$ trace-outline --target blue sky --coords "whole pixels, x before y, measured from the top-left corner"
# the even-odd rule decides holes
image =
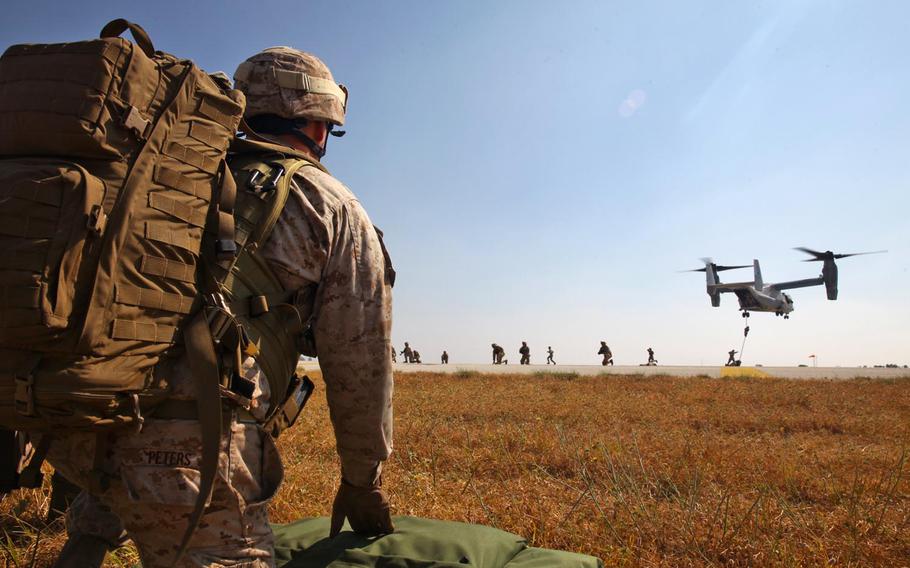
[[[755,313],[745,356],[746,363],[798,364],[817,353],[820,366],[910,362],[910,224],[910,136],[908,3],[807,1],[725,2],[671,2],[231,2],[6,2],[0,29],[0,44],[77,40],[94,36],[108,19],[125,16],[145,26],[159,49],[192,58],[207,70],[232,72],[240,61],[266,46],[289,45],[319,54],[351,91],[346,138],[332,140],[325,164],[360,197],[375,223],[383,229],[400,277],[395,290],[394,343],[409,341],[431,362],[445,347],[454,362],[487,362],[490,342],[500,342],[515,359],[521,340],[529,341],[534,361],[543,362],[547,345],[553,345],[560,363],[596,363],[599,340],[610,342],[618,363],[642,363],[651,344],[662,363],[721,364],[727,351],[741,344],[743,322],[730,295],[717,310],[710,307],[702,275],[675,272],[698,267],[701,255],[729,264],[746,264],[759,257],[766,282],[816,276],[818,267],[790,248],[798,245],[841,252],[888,249],[890,253],[843,260],[839,301],[827,302],[821,289],[794,290],[796,310],[789,321]]]

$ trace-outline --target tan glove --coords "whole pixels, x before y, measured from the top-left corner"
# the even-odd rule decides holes
[[[381,488],[381,482],[375,486],[367,488],[354,487],[343,479],[334,501],[332,512],[329,537],[333,538],[340,532],[346,517],[355,533],[371,536],[393,533],[394,529],[391,518],[389,501]]]

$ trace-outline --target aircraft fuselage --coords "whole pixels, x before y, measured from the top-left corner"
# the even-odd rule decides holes
[[[734,292],[737,297],[741,310],[745,312],[768,312],[780,315],[784,315],[788,314],[794,310],[793,302],[789,295],[781,291],[776,289],[771,285],[766,285],[760,290],[752,287],[736,289]]]

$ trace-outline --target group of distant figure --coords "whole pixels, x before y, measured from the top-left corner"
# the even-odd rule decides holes
[[[420,354],[417,350],[410,347],[409,342],[404,342],[404,349],[399,353],[392,345],[391,354],[393,363],[397,363],[397,356],[402,354],[405,363],[421,363]],[[508,364],[505,348],[492,342],[492,364],[497,365]],[[602,366],[614,365],[612,351],[605,341],[600,341],[600,350],[596,353],[602,356]],[[519,365],[531,365],[531,353],[526,341],[522,341],[518,353],[520,357]],[[648,359],[644,366],[656,366],[658,362],[653,348],[647,347]],[[555,353],[552,346],[548,346],[546,364],[557,364],[554,357]],[[440,357],[441,364],[449,364],[449,354],[444,350]],[[731,360],[735,352],[730,352]]]

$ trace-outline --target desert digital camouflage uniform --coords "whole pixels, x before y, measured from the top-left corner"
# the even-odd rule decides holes
[[[405,359],[404,363],[413,363],[413,352],[408,343],[409,342],[405,342],[405,346],[401,353]]]
[[[504,349],[500,346],[495,343],[491,345],[492,348],[493,364],[502,364],[505,353]]]
[[[519,354],[521,355],[520,364],[523,365],[530,365],[530,350],[526,343],[527,342],[522,342],[522,345],[519,350]]]
[[[607,344],[603,341],[601,341],[601,347],[597,354],[603,355],[602,366],[606,366],[612,364],[612,353],[610,349]]]
[[[355,487],[375,486],[392,448],[391,290],[390,271],[380,239],[365,211],[350,190],[326,172],[308,166],[295,175],[287,203],[271,235],[259,251],[286,290],[300,290],[318,283],[314,306],[317,310],[313,330],[344,480]],[[114,478],[108,491],[81,496],[68,515],[67,525],[71,535],[94,535],[113,545],[122,541],[122,528],[135,541],[145,567],[170,566],[198,494],[201,439],[199,423],[194,420],[167,420],[151,417],[139,432],[118,432],[110,437],[105,468]],[[179,565],[183,567],[220,566],[273,567],[273,537],[268,523],[267,506],[283,479],[283,466],[272,438],[256,422],[263,419],[272,400],[267,381],[253,358],[243,362],[243,375],[256,385],[249,414],[227,413],[218,473],[211,501]],[[95,437],[93,433],[61,433],[50,447],[48,459],[63,475],[85,488],[91,487]],[[263,60],[293,70],[300,52],[275,47],[250,58],[252,65],[246,82],[236,79],[248,97],[247,116],[275,106],[296,105],[293,89],[280,89],[285,99],[265,102],[256,98],[257,73],[267,73]],[[175,400],[194,400],[193,377],[183,357],[170,366],[161,366],[155,372],[170,379]],[[306,72],[332,80],[330,72],[318,59],[312,58]],[[306,105],[326,105],[343,118],[343,109],[335,99],[320,101],[309,95]]]

